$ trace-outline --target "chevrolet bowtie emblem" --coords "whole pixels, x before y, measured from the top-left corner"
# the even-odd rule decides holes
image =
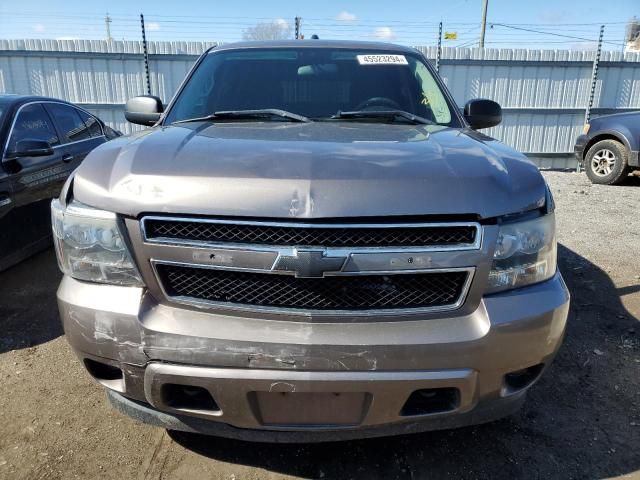
[[[294,272],[296,277],[323,277],[325,273],[341,271],[348,257],[327,257],[322,250],[295,250],[293,256],[280,255],[276,261],[273,269],[279,271]]]

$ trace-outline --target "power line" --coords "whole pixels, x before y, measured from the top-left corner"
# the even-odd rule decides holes
[[[556,33],[548,32],[525,28],[509,25],[497,23],[491,23],[491,29],[495,26],[500,26],[506,28],[542,34],[572,39],[592,42],[596,41],[595,39],[568,35]],[[614,43],[612,42],[606,42],[609,43]]]
[[[207,18],[216,19],[261,20],[276,20],[280,18],[276,15],[268,17],[258,16],[241,16],[195,15],[170,15],[154,14],[153,17],[168,19],[182,18],[203,20]],[[411,24],[432,25],[437,26],[439,22],[395,20],[356,20],[352,22],[341,22],[333,17],[305,17],[306,20],[318,20],[331,21],[349,24],[367,23],[382,24],[399,24],[406,25]],[[552,22],[526,23],[518,23],[510,22],[509,25],[522,26],[547,26],[552,27],[602,25],[626,25],[628,21],[619,21],[607,21],[575,23],[565,22],[560,23]],[[95,15],[85,14],[74,14],[44,13],[41,11],[11,11],[3,10],[4,15],[25,16],[31,18],[39,15],[48,18],[56,17],[65,18],[95,18]],[[114,19],[131,19],[135,22],[136,15],[128,12],[122,12],[115,14],[111,13],[110,16]],[[443,22],[447,25],[476,25],[478,22]]]
[[[24,31],[32,30],[27,24],[36,24],[29,36],[36,38],[50,38],[54,36],[80,36],[87,39],[104,38],[100,33],[106,30],[107,38],[113,37],[134,40],[139,39],[140,25],[133,15],[119,14],[108,14],[103,18],[99,15],[22,12],[6,12],[0,20],[0,25],[17,24],[15,29],[6,28],[4,37],[25,38]],[[438,22],[414,20],[409,21],[393,20],[357,19],[352,22],[344,22],[328,17],[305,17],[305,28],[319,34],[323,38],[364,38],[388,40],[415,45],[434,44],[439,26]],[[232,41],[239,37],[242,29],[250,27],[261,21],[275,22],[278,17],[241,16],[152,15],[145,17],[147,33],[153,32],[154,37],[164,36],[169,39],[196,39],[222,41]],[[577,23],[504,23],[487,21],[491,28],[496,27],[482,43],[488,45],[519,45],[523,44],[558,45],[569,44],[575,41],[595,43],[595,38],[587,38],[579,34],[585,32],[585,26],[595,25],[589,22]],[[458,31],[456,43],[447,41],[444,45],[461,48],[478,43],[476,35],[471,34],[481,28],[481,24],[466,22],[444,22],[442,27],[449,31]],[[607,34],[602,43],[618,48],[622,43],[624,22],[602,22],[607,28]],[[35,31],[39,19],[45,27],[44,31]],[[389,28],[383,32],[375,32],[383,26]],[[21,33],[5,33],[15,31],[22,28]]]
[[[604,22],[582,23],[511,23],[510,21],[509,25],[516,26],[546,26],[553,27],[576,26],[590,26],[597,25],[599,26],[604,24],[605,26],[610,25],[625,25],[629,22],[625,21],[617,21],[615,22]],[[497,24],[500,22],[488,22]]]
[[[184,15],[170,15],[154,14],[153,17],[171,19],[180,18],[201,19],[205,18],[220,19],[270,20],[277,20],[278,16],[265,17],[257,16],[240,16]],[[510,22],[509,25],[522,26],[541,26],[558,27],[567,26],[610,25],[626,25],[628,21],[601,21],[603,22],[569,23],[565,22],[561,23],[552,22],[530,23],[518,23]],[[427,24],[437,26],[439,22],[392,20],[356,20],[352,22],[341,22],[331,17],[304,17],[308,20],[327,20],[339,23],[357,24],[358,23],[373,23],[378,24],[399,23],[404,25],[411,24]],[[83,14],[72,14],[44,13],[41,11],[5,11],[2,12],[6,15],[26,16],[31,18],[35,15],[45,16],[48,18],[54,17],[69,18],[95,18],[95,15]],[[118,14],[109,14],[113,19],[135,19],[136,15],[125,13]],[[476,25],[478,22],[443,22],[448,25]]]
[[[477,39],[473,39],[473,40],[464,43],[460,45],[457,45],[453,48],[460,48],[471,47],[477,43],[478,43],[478,41]]]

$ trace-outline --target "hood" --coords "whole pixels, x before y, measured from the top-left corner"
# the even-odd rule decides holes
[[[144,213],[199,214],[221,216],[276,218],[322,218],[424,215],[464,215],[487,218],[533,209],[544,204],[545,184],[536,167],[522,155],[501,143],[476,132],[435,126],[350,122],[322,122],[302,123],[258,122],[210,123],[201,122],[155,128],[107,142],[90,153],[76,172],[73,195],[81,202],[94,207],[134,216]]]

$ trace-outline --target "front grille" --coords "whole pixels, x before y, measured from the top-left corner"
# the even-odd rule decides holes
[[[148,218],[144,220],[146,239],[167,239],[189,241],[197,241],[220,244],[227,243],[290,246],[355,247],[405,247],[473,245],[478,233],[475,225],[413,225],[409,224],[401,226],[392,225],[360,226],[355,225],[343,226],[338,225],[324,226],[277,225],[253,223],[226,223],[169,219]]]
[[[297,278],[290,275],[231,271],[162,264],[157,264],[157,272],[168,296],[249,306],[270,307],[310,310],[364,310],[439,307],[454,306],[461,297],[469,273],[465,271],[456,271],[385,275],[331,276],[320,278]]]

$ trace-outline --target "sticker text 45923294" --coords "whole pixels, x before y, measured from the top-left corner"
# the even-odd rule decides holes
[[[388,65],[392,64],[401,65],[408,65],[405,55],[383,54],[371,54],[369,55],[357,55],[357,59],[360,65]]]

